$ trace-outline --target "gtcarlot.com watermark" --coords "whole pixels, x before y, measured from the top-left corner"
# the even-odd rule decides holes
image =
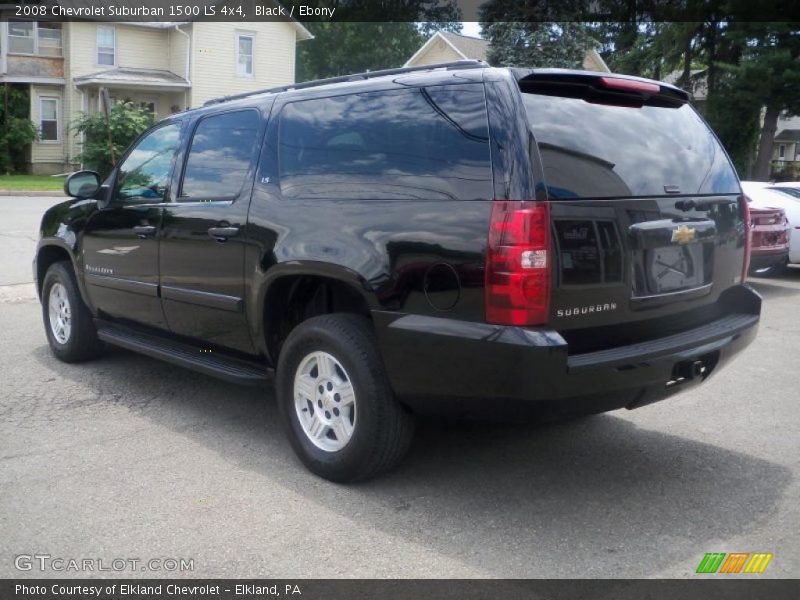
[[[117,572],[190,572],[194,570],[194,559],[161,557],[143,560],[139,558],[115,558],[111,559],[95,558],[78,558],[54,556],[47,554],[21,554],[14,557],[14,567],[20,571],[55,572]]]

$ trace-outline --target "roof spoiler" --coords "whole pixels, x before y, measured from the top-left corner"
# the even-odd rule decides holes
[[[646,104],[673,107],[678,107],[690,101],[690,95],[685,91],[669,84],[639,77],[597,72],[554,69],[526,69],[512,68],[512,73],[523,92],[539,93],[581,98],[591,102],[638,105]]]

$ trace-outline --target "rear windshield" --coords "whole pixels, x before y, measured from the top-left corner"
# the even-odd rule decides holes
[[[650,106],[633,107],[590,103],[582,99],[529,93],[522,93],[527,114],[541,152],[549,196],[553,198],[588,198],[650,196],[670,194],[733,194],[739,191],[736,174],[715,137],[690,105],[674,108]]]

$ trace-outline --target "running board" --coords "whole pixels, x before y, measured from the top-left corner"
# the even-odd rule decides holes
[[[103,341],[109,344],[133,351],[233,383],[248,385],[262,385],[272,381],[272,370],[255,363],[226,356],[209,350],[156,335],[145,333],[114,324],[98,321],[97,326],[97,336]]]

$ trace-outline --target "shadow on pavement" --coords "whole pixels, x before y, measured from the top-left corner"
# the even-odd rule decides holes
[[[768,277],[749,278],[747,282],[766,299],[772,298],[797,296],[800,292],[800,288],[795,285],[800,282],[800,270],[792,269],[791,271],[787,270],[784,274],[778,276]]]
[[[349,486],[331,484],[306,473],[283,437],[272,393],[236,387],[133,354],[112,349],[107,357],[84,366],[59,364],[43,345],[34,352],[35,358],[63,377],[88,382],[98,403],[123,404],[137,414],[211,449],[235,468],[252,472],[252,486],[280,486],[357,523],[473,565],[480,573],[525,577],[534,572],[578,576],[650,576],[676,562],[692,561],[699,546],[713,552],[721,541],[758,529],[773,513],[791,478],[787,468],[739,452],[654,430],[643,429],[613,413],[560,424],[516,426],[435,420],[420,421],[409,457],[398,469],[375,481]],[[281,511],[281,506],[265,506],[262,510]],[[723,415],[718,427],[726,427]]]

